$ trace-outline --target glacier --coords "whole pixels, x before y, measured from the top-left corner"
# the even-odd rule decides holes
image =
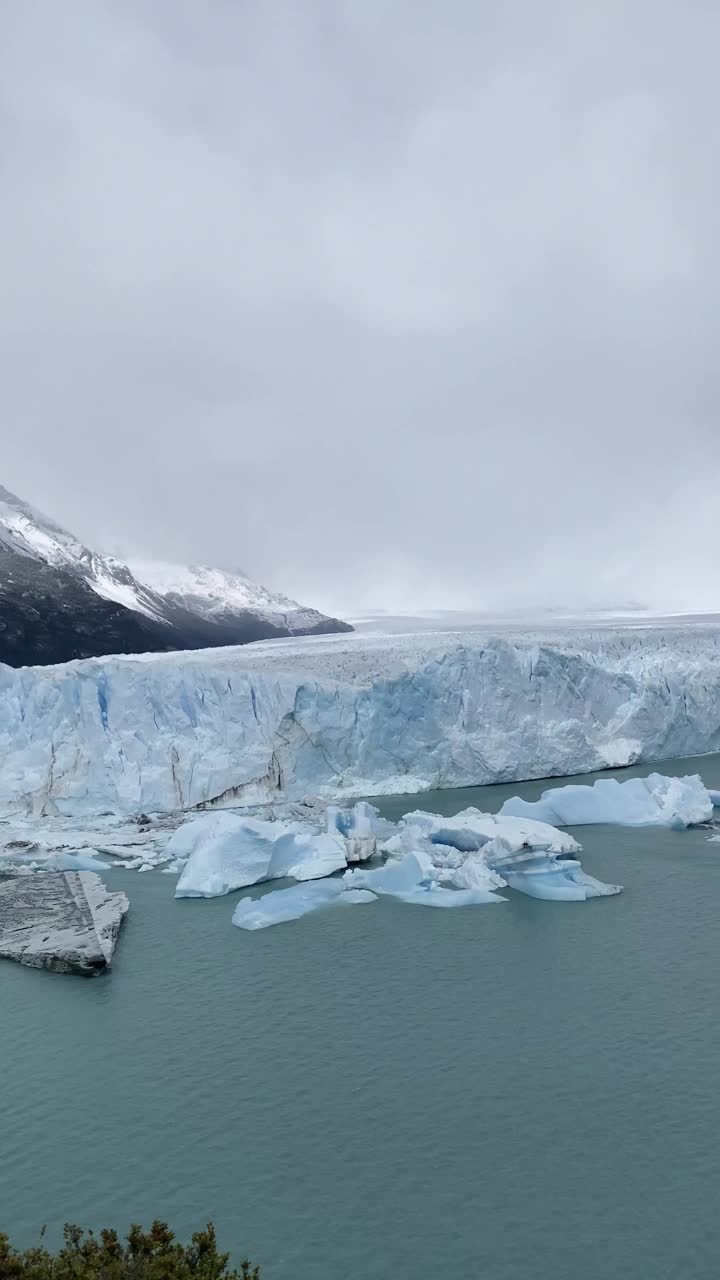
[[[635,778],[621,783],[614,779],[599,779],[592,785],[573,784],[546,790],[538,801],[530,802],[516,796],[505,802],[500,811],[499,817],[513,816],[539,820],[557,826],[603,823],[631,826],[656,826],[680,830],[710,822],[713,816],[714,801],[698,774],[681,778],[652,773],[646,778]]]
[[[323,797],[324,801],[573,774],[720,750],[720,629],[699,627],[556,632],[475,632],[337,636],[262,642],[240,648],[85,660],[54,667],[0,668],[0,813],[39,817],[108,814],[138,816]]]

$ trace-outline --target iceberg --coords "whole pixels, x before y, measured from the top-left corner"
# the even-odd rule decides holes
[[[568,859],[551,859],[539,857],[530,860],[524,865],[507,866],[503,870],[508,887],[534,898],[557,901],[586,901],[592,898],[610,896],[621,893],[621,887],[599,881],[584,872],[579,862]]]
[[[360,801],[350,809],[343,809],[337,806],[328,806],[326,813],[327,831],[339,831],[345,839],[347,863],[363,862],[374,856],[377,851],[379,836],[390,834],[393,830],[393,824],[380,818],[378,810],[367,802]]]
[[[551,900],[584,901],[592,897],[609,896],[621,891],[619,886],[606,884],[587,875],[574,855],[582,849],[572,836],[534,818],[485,814],[471,807],[452,817],[416,811],[404,816],[395,835],[381,846],[390,857],[421,860],[426,885],[435,876],[438,881],[448,882],[464,890],[486,894],[485,900],[499,900],[493,890],[508,887],[533,897]],[[369,879],[374,873],[363,871],[361,883],[373,888]]]
[[[390,859],[384,866],[374,869],[360,869],[347,872],[343,882],[351,888],[368,890],[377,895],[386,895],[413,905],[447,908],[494,903],[504,901],[486,887],[447,889],[439,884],[431,858],[425,852],[407,853],[402,859]]]
[[[681,829],[709,822],[713,815],[713,799],[698,775],[676,778],[653,773],[646,778],[637,778],[621,783],[613,779],[600,779],[591,786],[579,784],[562,786],[544,791],[539,801],[531,802],[515,797],[505,802],[498,817],[512,816],[538,820],[558,826],[603,823],[631,826],[655,826]]]
[[[167,851],[172,861],[186,860],[176,888],[176,897],[207,897],[220,896],[240,888],[252,885],[266,878],[272,856],[274,842],[278,832],[274,824],[228,812],[202,815],[180,827],[168,844]],[[288,832],[284,823],[280,830]]]
[[[242,648],[84,660],[53,667],[0,668],[0,813],[33,815],[147,815],[301,801],[310,794],[334,803],[351,798],[581,773],[720,749],[720,629],[692,628],[491,634],[486,631],[390,636],[356,634],[251,644]]]
[[[318,833],[311,831],[283,835],[276,839],[266,879],[293,878],[300,881],[320,879],[347,867],[347,843],[338,833]]]
[[[329,905],[349,905],[369,902],[375,900],[375,894],[362,890],[346,890],[342,880],[330,879],[304,884],[299,884],[283,889],[270,891],[258,899],[243,898],[237,905],[232,916],[232,922],[235,926],[248,930],[255,930],[294,920]]]
[[[290,877],[299,880],[321,879],[347,867],[345,840],[337,833],[307,831],[299,822],[268,821],[229,813],[206,814],[180,828],[168,845],[168,853],[174,860],[188,857],[176,887],[176,897],[214,897],[267,880]]]
[[[211,897],[279,877],[311,882],[268,893],[258,900],[245,899],[238,903],[232,922],[244,928],[255,929],[304,915],[336,900],[340,904],[369,900],[368,896],[388,896],[409,904],[443,909],[505,901],[496,891],[508,886],[529,896],[560,901],[581,901],[621,891],[585,874],[575,855],[581,848],[573,837],[537,820],[489,815],[471,807],[450,818],[418,811],[407,814],[398,825],[379,820],[375,811],[358,805],[357,812],[343,813],[332,807],[326,814],[327,832],[297,821],[267,821],[227,812],[202,815],[180,828],[167,848],[179,861],[188,856],[176,888],[176,897]],[[333,874],[348,867],[347,848],[357,824],[366,826],[364,837],[386,858],[382,865],[348,869],[341,879]]]
[[[497,815],[485,813],[474,807],[469,807],[451,817],[416,810],[403,816],[401,824],[401,839],[405,839],[404,833],[410,829],[411,839],[421,835],[433,845],[449,846],[461,852],[474,852],[500,837],[510,849],[519,850],[525,848],[546,850],[555,854],[570,854],[580,851],[579,843],[571,836],[545,821],[531,816],[505,814],[504,809]],[[383,847],[392,853],[393,845],[388,842]]]
[[[116,941],[123,918],[128,909],[128,900],[123,893],[109,893],[98,876],[91,872],[70,871],[32,876],[19,876],[0,881],[0,957],[12,959],[29,966],[92,977],[110,967]]]

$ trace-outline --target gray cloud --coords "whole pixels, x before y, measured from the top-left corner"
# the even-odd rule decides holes
[[[272,0],[152,0],[8,0],[0,18],[0,399],[3,482],[107,550],[237,566],[320,607],[467,607],[641,599],[661,607],[711,607],[715,597],[718,273],[714,128],[720,14],[712,4],[605,0],[600,4],[402,0]]]

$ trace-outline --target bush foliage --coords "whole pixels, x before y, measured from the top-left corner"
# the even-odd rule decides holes
[[[241,1263],[239,1270],[229,1269],[229,1254],[219,1253],[213,1224],[193,1235],[190,1245],[180,1244],[166,1224],[156,1220],[148,1231],[133,1225],[123,1241],[114,1230],[102,1230],[98,1235],[69,1224],[64,1229],[64,1245],[55,1253],[48,1252],[43,1243],[21,1252],[13,1248],[7,1235],[0,1232],[0,1280],[259,1280],[259,1269],[246,1261]]]

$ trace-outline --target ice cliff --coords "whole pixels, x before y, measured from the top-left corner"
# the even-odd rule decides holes
[[[0,666],[0,812],[44,815],[161,813],[205,807],[247,805],[269,800],[381,794],[573,774],[649,759],[663,759],[720,750],[720,630],[700,628],[491,635],[470,632],[387,637],[362,635],[262,643],[235,649],[90,660],[53,667],[13,669]]]

